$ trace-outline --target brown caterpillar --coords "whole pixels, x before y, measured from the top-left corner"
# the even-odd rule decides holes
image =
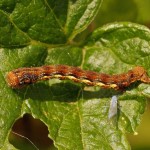
[[[144,68],[138,66],[131,70],[130,70],[126,73],[121,74],[117,75],[109,75],[101,73],[99,73],[91,71],[83,70],[77,67],[70,66],[64,65],[50,65],[48,66],[35,67],[27,68],[21,68],[10,71],[7,75],[6,79],[8,83],[9,86],[13,88],[20,88],[25,86],[36,82],[42,80],[46,80],[54,78],[57,78],[61,80],[65,80],[68,79],[77,82],[83,83],[90,86],[98,86],[104,88],[112,88],[117,90],[124,89],[124,88],[129,86],[130,84],[134,82],[139,81],[146,83],[150,83],[150,78],[148,77],[146,72]]]

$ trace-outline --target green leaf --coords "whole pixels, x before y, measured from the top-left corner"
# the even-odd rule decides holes
[[[137,25],[138,24],[129,23],[123,22],[125,23],[114,23],[103,27],[96,30],[91,36],[88,41],[87,52],[85,58],[86,64],[85,68],[87,67],[94,66],[94,70],[105,72],[107,73],[108,71],[112,73],[117,73],[116,69],[117,71],[118,69],[118,73],[124,72],[128,70],[129,68],[133,68],[133,66],[143,66],[149,73],[149,53],[150,55],[149,46],[149,39],[150,41],[149,29],[143,26]],[[97,59],[93,61],[93,60],[94,55]]]
[[[16,149],[13,145],[8,142],[10,141],[6,141],[5,144],[6,145],[2,145],[4,146],[0,149],[3,150],[7,150],[5,149],[10,150],[16,150]]]
[[[85,0],[80,0],[75,2],[73,1],[69,1],[69,8],[67,20],[65,30],[68,36],[69,34],[72,39],[76,34],[81,32],[82,31],[89,25],[96,15],[98,11],[101,4],[102,0],[95,0],[91,1]]]
[[[70,81],[62,81],[55,79],[40,82],[22,89],[12,89],[7,85],[6,76],[8,72],[16,68],[22,67],[37,66],[52,64],[65,64],[73,66],[79,66],[84,69],[99,72],[104,72],[110,74],[114,74],[126,72],[134,67],[138,65],[142,66],[150,73],[149,67],[150,31],[146,27],[131,23],[113,23],[102,27],[94,31],[91,36],[87,39],[81,48],[72,44],[64,44],[74,37],[78,33],[85,29],[92,20],[99,8],[100,1],[66,1],[63,3],[59,1],[51,2],[36,0],[31,1],[27,0],[16,3],[12,1],[1,1],[0,5],[2,17],[0,17],[0,32],[1,38],[0,43],[2,48],[0,50],[0,59],[2,63],[0,65],[1,72],[0,77],[1,84],[0,85],[0,133],[1,137],[0,142],[0,148],[4,148],[9,146],[8,137],[12,126],[15,121],[26,113],[30,113],[34,117],[39,119],[47,125],[49,132],[49,137],[54,141],[54,145],[59,149],[105,149],[107,150],[118,149],[122,150],[131,149],[125,135],[126,132],[136,132],[136,127],[139,125],[141,116],[144,112],[146,103],[146,99],[150,97],[149,85],[136,83],[132,85],[123,92],[117,92],[113,90],[103,89],[95,87],[85,87],[78,83],[74,83]],[[110,100],[113,95],[118,95],[120,105],[117,116],[116,125],[107,119],[110,105]],[[91,17],[87,17],[89,13]],[[73,10],[77,8],[78,11]]]
[[[21,1],[19,2],[7,0],[2,0],[0,3],[0,17],[1,15],[0,22],[0,35],[3,35],[0,41],[0,45],[3,47],[24,45],[35,44],[39,42],[39,44],[63,44],[70,40],[77,34],[85,29],[91,22],[94,17],[97,13],[101,4],[101,0],[96,0],[90,1],[86,0],[70,1],[66,0],[62,2],[61,0],[54,1],[32,0]]]

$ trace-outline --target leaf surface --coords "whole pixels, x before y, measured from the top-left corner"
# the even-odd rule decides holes
[[[117,149],[123,150],[130,149],[128,142],[125,135],[126,132],[136,132],[136,127],[139,125],[141,116],[144,112],[146,103],[146,99],[150,97],[149,85],[136,83],[127,88],[125,92],[119,92],[112,90],[95,87],[86,87],[81,84],[74,83],[71,81],[62,81],[55,79],[40,82],[22,89],[11,89],[7,84],[5,79],[7,72],[20,67],[38,66],[52,64],[65,64],[73,66],[78,66],[86,70],[92,70],[98,72],[102,72],[110,74],[114,74],[126,72],[136,66],[143,66],[150,75],[149,65],[150,31],[146,27],[131,23],[113,23],[102,27],[95,30],[89,38],[87,38],[84,45],[79,47],[72,44],[60,45],[58,44],[65,44],[67,40],[74,36],[86,27],[92,20],[85,15],[90,13],[92,18],[100,5],[99,1],[86,2],[82,5],[84,1],[71,1],[62,3],[64,10],[60,10],[59,2],[35,1],[18,2],[17,4],[14,2],[10,3],[0,2],[1,9],[0,13],[2,14],[0,26],[0,34],[7,33],[0,40],[1,47],[0,52],[0,57],[1,63],[0,68],[1,72],[0,77],[0,94],[1,98],[0,103],[0,133],[1,137],[0,142],[0,147],[4,148],[8,146],[8,136],[12,126],[15,121],[26,113],[30,113],[34,117],[39,119],[47,125],[49,132],[49,136],[54,142],[55,146],[59,149],[104,149],[108,150]],[[115,125],[108,119],[108,115],[111,97],[118,94],[119,103],[118,118]],[[70,9],[66,18],[66,8]],[[4,8],[5,5],[9,6],[6,11]],[[67,28],[66,32],[63,31],[64,27]],[[86,12],[88,7],[91,12]],[[76,7],[78,11],[73,11]],[[79,4],[82,8],[78,8]]]

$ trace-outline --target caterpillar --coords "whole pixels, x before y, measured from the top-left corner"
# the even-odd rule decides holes
[[[110,75],[102,73],[98,73],[93,71],[83,70],[77,67],[70,66],[64,65],[49,65],[47,66],[35,67],[25,68],[21,68],[10,71],[7,75],[6,78],[8,85],[13,88],[20,88],[30,84],[32,84],[38,81],[42,80],[46,80],[54,78],[57,78],[61,80],[65,80],[67,79],[71,80],[75,82],[83,83],[90,86],[98,86],[104,88],[112,88],[116,90],[121,90],[127,87],[132,83],[138,81],[140,81],[146,83],[150,83],[150,79],[147,74],[144,68],[139,66],[136,67],[126,73],[124,73],[116,75]]]

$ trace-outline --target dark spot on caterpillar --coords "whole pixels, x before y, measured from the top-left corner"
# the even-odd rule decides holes
[[[19,82],[20,86],[24,86],[25,84],[29,85],[27,84],[31,84],[37,81],[38,80],[38,76],[35,74],[25,73],[25,75],[24,73],[20,79],[19,77]]]

